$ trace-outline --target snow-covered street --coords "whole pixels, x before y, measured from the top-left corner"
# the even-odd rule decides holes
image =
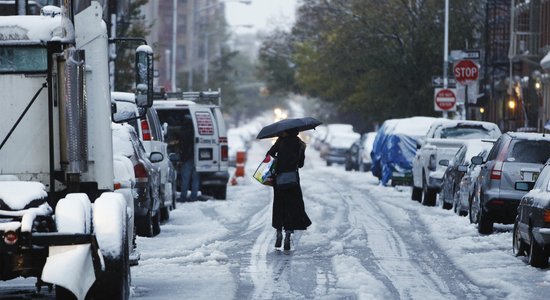
[[[137,299],[546,299],[550,289],[550,272],[527,266],[524,258],[514,258],[511,245],[511,226],[497,225],[495,234],[485,236],[479,235],[475,226],[469,223],[468,219],[437,207],[425,207],[410,199],[410,189],[405,187],[383,187],[370,173],[346,172],[342,166],[326,167],[316,151],[309,147],[306,153],[305,167],[300,171],[306,209],[314,225],[294,236],[292,250],[288,253],[274,249],[275,231],[271,226],[272,190],[252,180],[251,174],[269,147],[269,142],[254,142],[248,156],[246,177],[228,189],[228,200],[182,203],[171,213],[170,220],[162,226],[162,234],[153,238],[137,238],[142,257],[138,266],[132,267],[132,298]],[[34,279],[0,282],[0,298],[28,299],[34,287]]]

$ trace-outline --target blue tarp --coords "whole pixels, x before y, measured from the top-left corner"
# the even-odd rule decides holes
[[[376,136],[371,154],[372,162],[371,170],[374,176],[378,177],[383,185],[387,185],[392,178],[393,172],[398,172],[404,175],[412,173],[412,163],[417,151],[417,144],[420,143],[420,139],[426,135],[430,125],[437,119],[426,117],[415,117],[403,119],[393,119],[385,121],[378,131]],[[406,128],[410,130],[402,130]]]

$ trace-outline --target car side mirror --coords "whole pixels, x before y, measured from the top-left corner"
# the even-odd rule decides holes
[[[179,154],[177,153],[170,153],[169,156],[169,160],[172,162],[179,162],[181,159]]]
[[[463,172],[467,172],[468,168],[468,166],[466,165],[459,165],[457,169],[458,171]]]
[[[149,160],[153,163],[161,162],[164,158],[164,155],[160,152],[151,152],[149,156]]]
[[[138,107],[151,107],[153,103],[153,51],[151,47],[147,45],[140,45],[136,50],[135,57],[136,89],[136,103]]]
[[[521,181],[519,182],[515,182],[515,190],[524,191],[529,191],[533,189],[535,182],[525,181]]]
[[[449,166],[449,161],[448,159],[444,159],[439,161],[439,165],[444,166]]]
[[[482,156],[475,156],[471,158],[471,163],[475,165],[479,165],[483,164],[483,160],[484,160]]]

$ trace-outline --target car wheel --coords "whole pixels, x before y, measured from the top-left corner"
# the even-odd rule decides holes
[[[533,235],[532,231],[531,230],[530,237],[530,249],[528,257],[528,262],[531,266],[539,268],[547,268],[548,266],[548,257],[545,253],[542,247],[538,244]]]
[[[152,222],[153,236],[160,234],[161,230],[160,224],[161,212],[162,211],[157,211],[157,212],[152,218]]]
[[[481,234],[491,234],[493,231],[493,226],[494,224],[492,220],[489,215],[485,212],[483,208],[480,208],[479,212],[479,216],[478,231]]]
[[[220,200],[226,200],[227,196],[227,186],[224,185],[222,186],[212,188],[214,198]]]
[[[345,171],[351,171],[352,169],[351,165],[348,163],[346,163],[345,166]]]
[[[446,210],[451,210],[453,208],[453,204],[448,202],[444,199],[441,199],[442,204],[442,208]]]
[[[471,224],[478,224],[479,220],[479,201],[476,196],[472,196],[470,197],[469,206],[469,213],[468,211],[469,219]]]
[[[413,185],[411,195],[411,200],[417,201],[420,202],[422,198],[422,196],[423,190],[421,188],[415,187]]]
[[[521,238],[521,236],[519,230],[518,220],[516,219],[514,226],[513,233],[513,252],[516,257],[519,256],[525,256],[527,251],[527,245]]]
[[[468,214],[467,210],[466,210],[462,207],[462,203],[460,197],[460,192],[458,189],[455,193],[454,198],[454,205],[455,213],[456,213],[460,216],[465,216]]]
[[[170,217],[170,208],[166,206],[162,206],[160,210],[160,217],[161,221],[168,221]]]
[[[435,206],[436,202],[437,194],[435,190],[428,187],[424,179],[423,188],[423,197],[422,204],[425,206]]]
[[[153,229],[153,217],[151,211],[149,210],[145,216],[140,216],[136,217],[135,221],[136,223],[136,229],[137,235],[147,237],[152,237],[154,236]]]

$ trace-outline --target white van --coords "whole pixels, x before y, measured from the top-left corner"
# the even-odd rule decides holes
[[[200,190],[202,194],[214,196],[214,198],[225,200],[229,176],[228,167],[228,149],[226,125],[219,104],[220,92],[186,92],[175,95],[170,93],[165,100],[155,100],[153,106],[156,110],[161,123],[165,126],[165,133],[166,141],[170,146],[172,137],[170,132],[184,125],[183,119],[187,116],[191,117],[194,128],[195,137],[194,154],[195,166],[200,178]],[[168,151],[174,151],[169,147]]]

